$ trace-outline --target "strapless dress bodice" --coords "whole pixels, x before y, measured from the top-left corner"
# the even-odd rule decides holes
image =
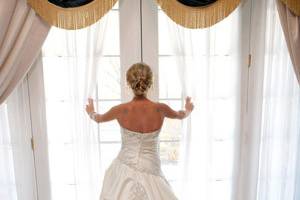
[[[134,169],[139,171],[161,176],[163,175],[161,169],[160,165],[161,163],[159,155],[158,140],[160,129],[149,133],[141,133],[133,131],[123,128],[121,128],[122,138],[122,144],[121,149],[117,157],[118,160],[123,163]]]
[[[106,171],[104,176],[103,185],[100,197],[100,200],[177,200],[177,198],[172,190],[171,186],[161,171],[161,162],[159,156],[159,136],[160,130],[154,131],[150,133],[141,133],[129,130],[121,127],[122,145],[118,155]]]

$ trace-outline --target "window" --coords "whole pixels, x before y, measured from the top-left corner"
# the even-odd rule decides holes
[[[101,33],[105,35],[104,41],[96,51],[103,48],[103,52],[93,52],[93,56],[97,56],[93,60],[98,67],[98,81],[96,91],[93,95],[96,100],[95,107],[102,112],[106,111],[112,106],[121,103],[120,72],[119,18],[118,2],[110,12],[100,21],[90,27],[75,31],[68,31],[53,27],[52,28],[43,47],[43,63],[46,103],[48,146],[52,200],[67,199],[94,199],[94,196],[89,197],[91,192],[83,176],[86,172],[86,166],[80,165],[78,155],[81,151],[86,153],[86,149],[81,145],[79,140],[86,136],[80,135],[89,132],[82,127],[83,131],[77,131],[73,128],[78,128],[76,118],[69,116],[75,116],[82,117],[82,113],[78,114],[79,110],[78,103],[80,94],[83,90],[84,81],[80,75],[84,70],[89,61],[89,57],[91,41],[101,43]],[[116,121],[110,123],[95,125],[92,132],[95,133],[91,139],[92,148],[90,153],[91,159],[95,160],[94,166],[91,166],[91,170],[95,169],[97,177],[93,183],[96,189],[100,188],[100,178],[117,153],[120,148],[120,130]],[[75,45],[80,52],[75,51]],[[86,184],[85,187],[79,184]],[[100,193],[97,190],[95,194]]]
[[[87,199],[90,193],[99,193],[100,184],[105,171],[120,150],[121,143],[120,128],[116,121],[95,125],[90,136],[84,135],[84,127],[78,127],[76,123],[78,119],[68,118],[69,115],[78,116],[78,99],[85,84],[80,75],[88,60],[88,39],[93,33],[97,33],[97,27],[106,20],[109,25],[105,27],[103,50],[95,60],[98,67],[97,78],[98,82],[94,95],[97,110],[102,113],[114,105],[118,104],[128,98],[129,94],[124,94],[124,82],[127,65],[127,57],[140,61],[140,54],[146,63],[151,57],[157,60],[157,64],[150,64],[158,78],[156,88],[153,95],[159,100],[178,110],[184,108],[184,90],[181,83],[179,71],[176,67],[176,56],[168,34],[170,20],[156,4],[147,2],[140,6],[126,6],[125,0],[121,8],[118,4],[107,14],[107,19],[103,19],[91,27],[89,31],[85,29],[76,31],[69,31],[52,28],[43,49],[44,78],[46,98],[49,152],[52,199]],[[227,27],[238,25],[238,11],[215,28],[193,32],[193,39],[198,38],[197,43],[205,44],[196,49],[200,53],[202,69],[198,68],[197,74],[201,74],[202,82],[206,90],[210,84],[210,93],[205,90],[199,95],[205,104],[209,105],[211,110],[200,113],[194,113],[197,118],[209,123],[194,126],[192,132],[201,145],[192,142],[190,151],[201,152],[202,161],[190,160],[194,167],[200,166],[199,162],[209,163],[205,167],[210,166],[210,180],[202,178],[207,169],[198,170],[199,172],[196,176],[209,183],[201,184],[219,188],[219,192],[213,195],[216,200],[221,196],[225,199],[229,199],[231,195],[232,175],[235,143],[233,135],[237,132],[239,123],[237,110],[239,98],[239,87],[234,83],[239,79],[238,61],[235,56],[237,42],[233,44],[228,40],[224,42],[218,42],[232,34]],[[184,125],[182,121],[166,119],[160,135],[160,154],[163,171],[176,193],[180,191],[181,183],[179,160],[182,152],[183,133]],[[87,166],[82,163],[78,163],[78,155],[86,153],[89,157],[89,162],[94,166]],[[97,175],[91,182],[92,186],[88,184],[84,177],[87,168]],[[91,149],[80,146],[80,140],[88,140],[91,144]],[[153,34],[144,30],[150,23]],[[80,45],[79,52],[74,52],[74,45]],[[81,129],[82,134],[76,135],[75,127]],[[129,38],[128,33],[134,34],[138,38]],[[151,9],[151,12],[143,12],[143,9]],[[125,26],[122,22],[134,23]],[[121,19],[129,15],[130,20]],[[89,187],[96,187],[94,192]],[[196,132],[202,133],[201,138]],[[226,65],[226,70],[221,67]],[[132,64],[132,59],[128,63]],[[91,195],[91,199],[96,197]],[[195,188],[191,189],[195,192]]]
[[[14,168],[13,151],[13,147],[10,136],[9,124],[8,120],[7,105],[8,104],[4,103],[0,106],[0,128],[1,132],[0,145],[0,162],[4,165],[1,167],[0,174],[1,176],[0,181],[1,179],[0,197],[6,199],[17,199],[16,194],[16,188]]]
[[[193,30],[183,28],[176,25],[160,8],[158,12],[159,31],[159,71],[160,77],[159,90],[160,100],[169,102],[172,107],[182,108],[185,103],[181,101],[187,92],[193,95],[196,108],[193,112],[191,125],[185,132],[185,125],[180,122],[171,120],[169,132],[176,140],[168,142],[171,147],[166,148],[167,152],[173,147],[175,153],[173,165],[167,165],[170,169],[166,170],[169,177],[173,177],[176,192],[185,187],[182,199],[231,199],[234,181],[233,170],[238,159],[237,149],[240,120],[239,116],[241,88],[237,83],[242,82],[240,78],[243,73],[239,56],[239,44],[241,27],[240,22],[241,9],[238,9],[220,23],[209,28]],[[189,145],[183,144],[188,133],[192,139],[188,139]],[[184,176],[180,176],[181,171],[179,165],[184,168]],[[192,80],[193,84],[198,83],[195,87],[190,85],[187,80]],[[171,130],[176,127],[175,132]],[[185,75],[189,79],[184,79]],[[186,84],[187,88],[182,88]],[[186,74],[177,74],[181,72]]]
[[[163,11],[158,7],[158,33],[159,43],[158,58],[159,63],[158,67],[159,85],[159,101],[167,104],[176,110],[182,109],[183,104],[182,97],[181,80],[180,82],[178,71],[176,68],[176,60],[173,53],[168,34],[169,33],[168,26],[166,23],[167,17]],[[169,119],[165,118],[164,125],[160,137],[160,151],[161,157],[162,169],[167,177],[169,177],[169,183],[173,186],[175,191],[177,191],[178,184],[178,165],[180,150],[180,143],[182,135],[182,121],[178,120]]]

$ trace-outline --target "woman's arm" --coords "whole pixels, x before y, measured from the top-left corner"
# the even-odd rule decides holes
[[[193,103],[191,102],[191,98],[187,96],[185,106],[185,110],[176,111],[171,108],[166,104],[162,103],[160,105],[160,109],[164,114],[165,117],[175,119],[183,119],[189,116],[192,111],[194,107]]]
[[[116,119],[119,113],[119,106],[115,106],[110,109],[110,110],[103,114],[99,114],[95,112],[93,103],[93,99],[90,98],[88,99],[89,103],[90,104],[86,105],[86,112],[89,114],[90,118],[98,123],[110,121]]]

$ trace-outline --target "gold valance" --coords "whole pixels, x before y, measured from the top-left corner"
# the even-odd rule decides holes
[[[118,0],[28,0],[29,5],[46,21],[50,24],[65,29],[78,29],[86,27],[96,22],[109,11]],[[158,4],[162,9],[172,20],[181,25],[188,28],[205,28],[214,25],[225,18],[238,7],[240,0],[201,0],[197,1],[193,0],[156,0]]]
[[[237,8],[241,0],[218,0],[212,3],[205,6],[189,6],[184,4],[177,0],[156,0],[164,12],[175,22],[187,28],[195,29],[198,28],[205,28],[213,25],[217,23],[225,18]]]
[[[64,7],[57,5],[49,0],[28,0],[28,4],[47,22],[52,25],[58,27],[66,29],[78,29],[86,27],[96,22],[108,12],[113,7],[117,0],[88,0],[86,4],[81,5],[72,7]]]
[[[295,15],[300,16],[300,0],[281,0]]]

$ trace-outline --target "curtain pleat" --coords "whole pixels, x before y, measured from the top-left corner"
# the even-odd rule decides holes
[[[238,55],[241,50],[239,41],[241,36],[240,16],[243,10],[237,9],[234,13],[223,21],[208,29],[200,29],[194,30],[188,29],[176,24],[165,15],[160,19],[161,27],[167,26],[168,34],[167,43],[171,44],[167,48],[172,50],[170,58],[174,64],[172,69],[176,71],[180,85],[178,89],[182,88],[182,101],[187,96],[191,96],[195,106],[195,108],[191,116],[183,122],[182,136],[180,146],[179,171],[179,183],[175,190],[180,199],[198,200],[213,199],[231,200],[236,183],[234,178],[237,161],[239,158],[239,141],[240,123],[241,123],[239,110],[241,92],[239,78],[242,72],[240,64],[241,59]]]
[[[281,0],[277,0],[277,8],[279,15],[281,24],[285,37],[290,56],[294,67],[294,71],[298,80],[298,81],[300,85],[300,32],[300,16],[295,15],[289,8],[288,6],[284,4]]]
[[[300,135],[300,92],[297,79],[293,70],[293,66],[280,24],[280,19],[276,10],[276,1],[268,0],[266,5],[265,16],[266,22],[260,31],[265,33],[263,65],[257,66],[264,68],[262,101],[262,115],[260,133],[260,146],[257,187],[256,200],[275,199],[294,200],[299,199],[299,157]]]
[[[100,137],[98,130],[98,124],[91,120],[85,110],[88,96],[94,99],[97,92],[96,84],[99,77],[98,69],[104,65],[103,45],[107,36],[107,30],[110,15],[106,15],[104,18],[91,26],[80,30],[66,30],[53,27],[43,47],[43,63],[46,101],[48,145],[51,185],[53,199],[59,199],[63,198],[72,200],[74,198],[82,200],[89,199],[99,199],[104,169],[102,167]],[[96,110],[98,102],[94,101]],[[59,166],[59,171],[55,166]],[[68,174],[63,177],[62,174]]]
[[[299,0],[279,0],[286,5],[295,15],[300,16],[300,4]]]
[[[33,153],[31,147],[30,142],[32,134],[29,103],[28,96],[28,85],[26,77],[11,94],[4,103],[0,105],[0,172],[0,180],[1,184],[0,189],[0,199],[15,200],[37,200],[37,195],[36,178]]]
[[[4,101],[24,77],[29,70],[34,61],[37,56],[49,30],[50,26],[44,23],[27,4],[25,0],[19,0],[15,1],[0,1],[0,7],[3,18],[1,16],[0,25],[1,29],[0,30],[0,104],[4,102]]]

